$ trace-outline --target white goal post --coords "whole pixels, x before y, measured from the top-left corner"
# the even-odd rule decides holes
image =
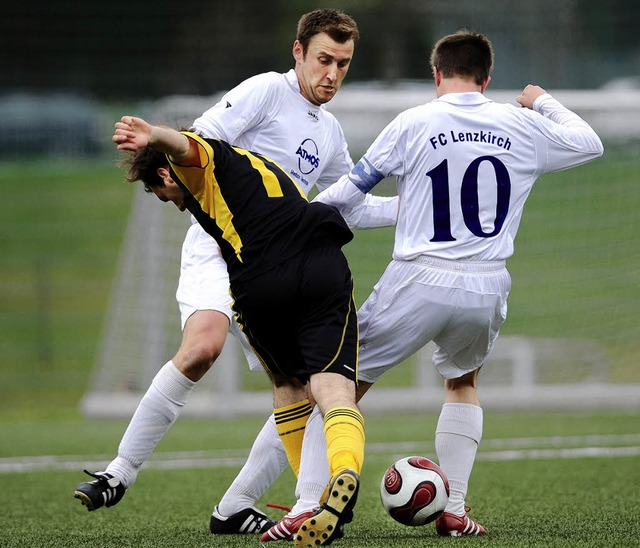
[[[180,319],[175,297],[179,270],[181,244],[190,220],[187,214],[180,215],[173,207],[163,207],[138,188],[136,193],[112,290],[91,384],[80,405],[87,417],[130,417],[158,369],[174,354],[180,343]],[[482,374],[480,393],[484,407],[503,409],[640,409],[640,386],[633,384],[612,384],[608,382],[606,352],[591,340],[540,339],[521,336],[502,336]],[[237,416],[251,414],[267,414],[272,404],[272,396],[265,379],[257,382],[258,387],[247,391],[244,356],[233,337],[229,337],[224,352],[212,370],[198,384],[184,411],[185,416]],[[354,85],[345,87],[328,106],[342,123],[353,155],[359,157],[381,129],[400,111],[428,100],[434,95],[426,86],[386,89]],[[636,91],[566,91],[554,93],[557,98],[587,119],[606,141],[627,141],[640,139],[640,93]],[[408,412],[414,410],[438,410],[442,403],[442,383],[430,362],[431,347],[427,347],[409,363],[401,365],[410,381],[405,387],[375,387],[361,403],[366,413]],[[218,99],[219,95],[208,97],[176,96],[157,101],[147,115],[149,120],[178,128],[187,126]],[[545,370],[554,367],[550,356],[579,364],[571,382],[547,382]],[[500,102],[514,102],[519,91],[487,92],[490,98]]]

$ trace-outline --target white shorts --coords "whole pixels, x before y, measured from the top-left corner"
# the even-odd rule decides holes
[[[507,313],[507,300],[511,285],[510,276],[503,262],[458,262],[421,257],[412,261],[392,261],[385,271],[358,313],[360,330],[359,379],[371,383],[377,381],[385,371],[406,359],[432,340],[437,346],[432,359],[441,376],[447,379],[457,378],[480,367],[491,351]]]
[[[225,261],[220,254],[218,245],[214,239],[202,229],[198,223],[194,223],[188,230],[184,240],[182,248],[180,276],[176,296],[180,308],[182,329],[184,329],[187,319],[195,312],[199,310],[214,310],[225,314],[229,319],[230,323],[229,332],[235,336],[241,344],[251,370],[264,370],[234,318],[234,313],[231,309],[232,300],[229,290],[229,280]]]

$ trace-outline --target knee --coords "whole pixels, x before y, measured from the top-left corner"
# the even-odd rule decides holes
[[[455,379],[449,379],[445,380],[445,389],[446,395],[444,400],[448,403],[470,403],[476,405],[480,404],[477,393],[477,378],[479,369]]]
[[[187,344],[182,345],[173,360],[177,368],[188,378],[193,381],[199,381],[208,371],[213,365],[222,351],[223,344],[213,340],[207,341],[199,341],[195,343]]]

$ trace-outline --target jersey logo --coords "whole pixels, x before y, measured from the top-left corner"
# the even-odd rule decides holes
[[[317,114],[309,110],[308,113],[308,115],[317,121],[319,120],[319,118]]]
[[[297,149],[296,154],[298,157],[298,165],[300,172],[306,175],[309,174],[319,167],[320,161],[317,144],[311,139],[305,139]]]
[[[226,107],[224,108],[228,108],[227,109],[232,107],[231,103],[228,100],[226,103]]]

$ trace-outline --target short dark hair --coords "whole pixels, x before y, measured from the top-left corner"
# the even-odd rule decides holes
[[[299,41],[303,49],[303,54],[306,54],[311,38],[317,34],[324,32],[334,40],[340,43],[344,43],[351,39],[355,42],[359,37],[359,32],[358,27],[354,19],[340,10],[332,9],[317,9],[303,15],[298,22],[296,39]]]
[[[494,56],[492,44],[485,36],[465,29],[461,29],[455,33],[441,38],[435,45],[432,51],[430,61],[432,67],[436,67],[443,77],[447,78],[457,76],[467,79],[473,79],[477,85],[483,84],[490,75],[493,68]]]
[[[131,153],[121,162],[121,166],[127,168],[127,172],[125,177],[128,182],[142,181],[145,191],[151,193],[153,188],[164,187],[164,181],[158,174],[158,168],[169,167],[169,162],[165,154],[160,152],[149,146],[146,146]]]

